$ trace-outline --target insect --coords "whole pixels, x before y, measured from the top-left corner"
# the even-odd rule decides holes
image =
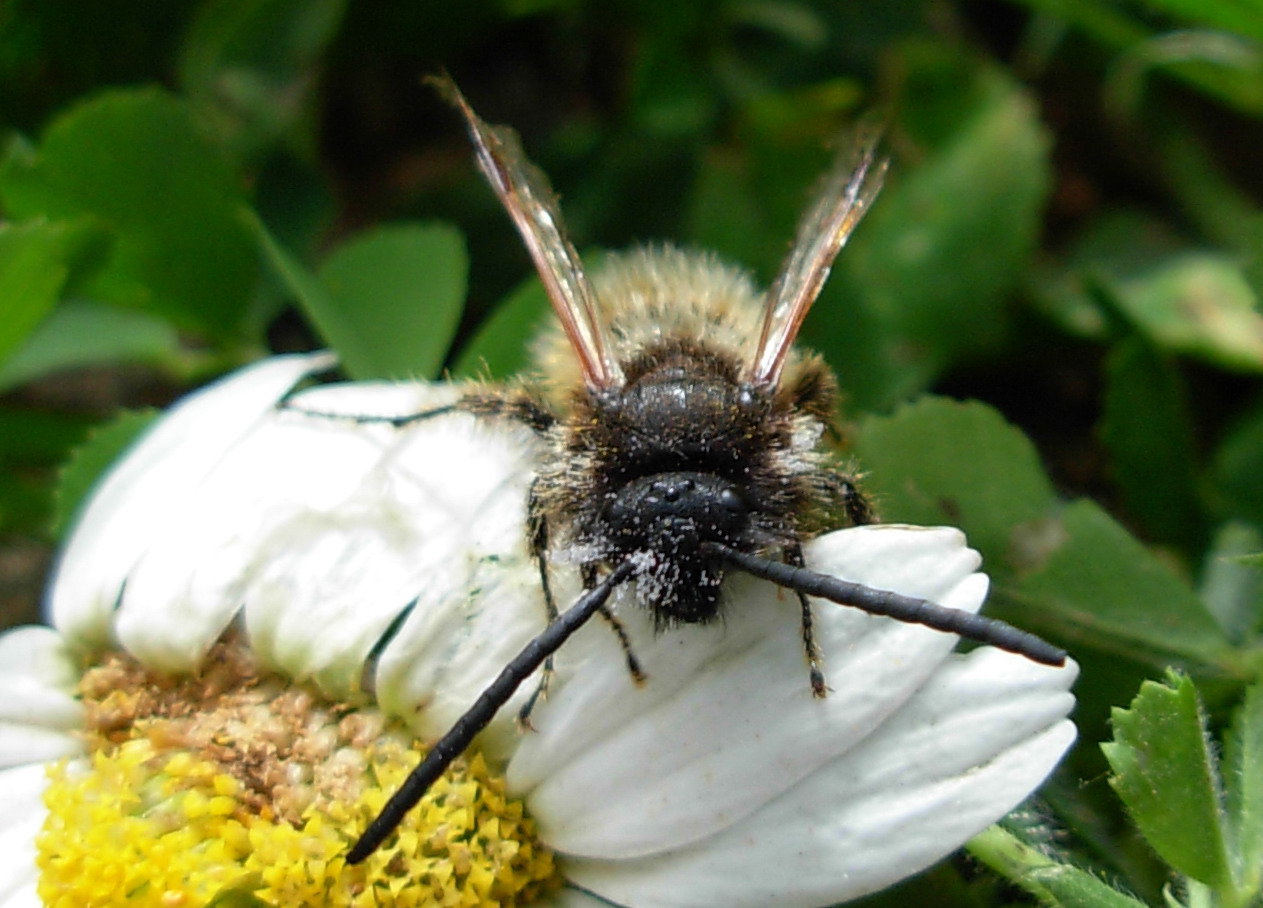
[[[956,634],[1056,666],[1065,663],[1066,652],[1003,622],[824,575],[804,566],[803,541],[838,525],[871,523],[873,512],[852,475],[832,462],[820,444],[837,395],[833,377],[819,358],[796,350],[792,343],[835,258],[880,188],[885,168],[872,136],[838,158],[802,221],[780,275],[761,297],[741,274],[707,257],[668,249],[644,250],[615,258],[590,279],[568,238],[546,178],[525,157],[512,130],[483,123],[448,77],[434,82],[464,118],[482,170],[518,229],[546,288],[560,328],[544,339],[540,360],[549,374],[566,376],[559,394],[526,385],[470,393],[451,406],[389,420],[398,424],[458,411],[524,423],[540,435],[545,449],[529,494],[527,530],[550,622],[508,665],[425,757],[355,844],[346,858],[354,865],[372,853],[530,675],[545,666],[536,697],[547,684],[551,655],[581,626],[600,612],[619,635],[633,680],[645,677],[607,600],[617,587],[634,581],[637,601],[650,611],[657,627],[713,621],[721,612],[724,574],[742,570],[797,594],[809,683],[815,697],[828,693],[814,636],[810,596]],[[548,553],[559,546],[578,554],[584,593],[560,613],[550,587]]]

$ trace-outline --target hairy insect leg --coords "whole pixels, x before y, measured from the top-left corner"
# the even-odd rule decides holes
[[[855,477],[842,471],[836,471],[829,474],[829,491],[838,503],[852,526],[860,526],[874,523],[877,519],[877,514],[870,499],[859,489]]]
[[[602,606],[599,611],[602,616],[608,623],[618,639],[624,654],[628,671],[634,684],[639,687],[645,683],[647,676],[633,650],[630,639],[622,623],[607,606]],[[589,589],[595,586],[597,579],[597,568],[595,564],[588,563],[580,567],[585,588]]]
[[[822,655],[814,634],[814,624],[810,601],[805,593],[800,590],[794,590],[800,602],[801,612],[802,638],[809,669],[810,686],[814,697],[823,699],[827,694],[827,687],[821,665]],[[806,567],[801,546],[796,543],[785,548],[785,559],[787,564],[800,568]]]
[[[431,749],[394,794],[347,854],[347,863],[356,865],[369,856],[399,824],[450,764],[459,757],[530,674],[598,611],[602,608],[614,589],[629,577],[634,566],[625,560],[524,647],[522,651],[508,663],[465,713]]]
[[[546,611],[547,619],[550,624],[559,616],[550,581],[547,562],[548,532],[547,520],[540,503],[537,479],[532,482],[528,495],[527,512],[527,524],[530,552],[537,565]],[[539,701],[546,697],[554,672],[553,658],[551,654],[545,659],[540,678],[535,689],[519,711],[518,721],[525,728],[531,728],[530,715]],[[595,585],[585,583],[585,591],[591,590]]]
[[[282,400],[277,407],[282,410],[313,418],[353,423],[359,425],[387,424],[397,429],[433,418],[461,411],[459,403],[451,404],[413,413],[396,415],[355,414],[313,410],[291,404],[288,400]]]
[[[537,402],[524,388],[512,388],[501,392],[488,391],[465,394],[452,403],[430,409],[397,415],[351,414],[314,410],[294,405],[287,399],[280,401],[279,408],[305,416],[363,424],[385,424],[401,428],[451,413],[468,413],[473,415],[514,420],[543,435],[556,421],[556,417]]]

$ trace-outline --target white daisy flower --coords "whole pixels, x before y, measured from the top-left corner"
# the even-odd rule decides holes
[[[1025,799],[1071,745],[1074,666],[1054,670],[987,647],[954,655],[955,637],[820,602],[814,610],[831,694],[818,701],[808,687],[796,599],[750,577],[729,578],[724,624],[654,633],[651,620],[624,591],[613,600],[649,681],[633,686],[617,638],[595,621],[559,650],[555,680],[524,733],[514,721],[529,681],[388,842],[362,865],[347,867],[344,853],[416,760],[416,743],[437,740],[544,624],[544,604],[523,531],[526,494],[539,446],[529,429],[457,413],[403,426],[308,416],[276,404],[327,356],[269,359],[187,399],[157,424],[109,474],[88,504],[61,559],[48,601],[52,628],[23,628],[0,641],[0,905],[201,905],[232,892],[274,905],[826,905],[874,891],[934,863]],[[874,526],[828,533],[805,548],[815,570],[976,611],[988,588],[977,556],[954,529]],[[327,413],[394,415],[432,409],[456,398],[449,385],[367,384],[323,387],[298,394],[294,406]],[[557,564],[559,602],[577,593],[576,570]]]

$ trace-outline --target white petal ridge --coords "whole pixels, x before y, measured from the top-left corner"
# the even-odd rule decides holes
[[[1051,669],[987,647],[965,656],[954,656],[893,719],[845,756],[821,769],[745,820],[689,848],[629,861],[568,860],[565,872],[577,882],[621,904],[668,906],[819,906],[847,900],[881,889],[934,863],[1016,806],[1046,777],[1075,739],[1075,729],[1065,716],[1074,703],[1068,690],[1077,674],[1077,666]]]
[[[46,627],[21,627],[0,635],[0,767],[18,766],[78,754],[83,746],[74,733],[82,725],[83,709],[75,694],[77,669],[60,635]]]
[[[304,376],[328,367],[333,362],[328,353],[271,358],[231,375],[179,402],[107,475],[80,516],[56,567],[47,603],[50,620],[74,645],[96,649],[112,643],[112,618],[126,580],[139,558],[167,532],[172,521],[179,521],[188,496],[231,448],[271,411],[276,402]]]

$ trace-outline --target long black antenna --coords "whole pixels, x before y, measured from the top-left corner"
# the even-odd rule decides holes
[[[1014,627],[1002,621],[947,607],[925,600],[873,588],[774,560],[766,556],[748,554],[716,542],[702,542],[702,554],[719,558],[735,568],[788,589],[880,615],[950,633],[1021,655],[1041,664],[1060,666],[1065,664],[1067,653],[1033,634]]]
[[[550,624],[504,667],[496,678],[452,727],[434,746],[398,789],[348,853],[347,862],[353,865],[365,860],[390,835],[443,772],[469,745],[525,680],[553,653],[603,606],[615,588],[631,574],[633,567],[630,560],[625,560],[611,573]]]

